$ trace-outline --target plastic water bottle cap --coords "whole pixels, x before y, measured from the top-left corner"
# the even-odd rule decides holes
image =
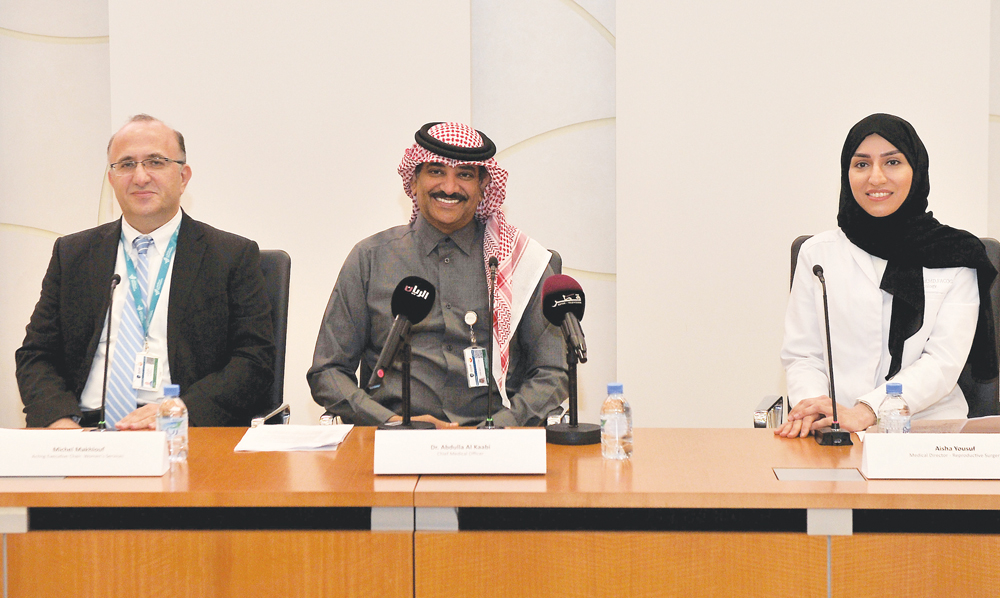
[[[615,382],[616,383],[608,383],[607,388],[607,394],[623,394],[623,384]]]
[[[179,385],[174,384],[170,384],[163,387],[163,393],[165,397],[179,397],[180,393],[179,389]]]
[[[886,384],[886,394],[902,394],[902,384],[897,382],[891,382]]]

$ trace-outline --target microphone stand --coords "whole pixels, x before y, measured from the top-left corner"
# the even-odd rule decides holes
[[[113,298],[114,292],[120,280],[120,276],[116,275],[112,277],[109,295],[109,304],[107,314],[107,325],[105,351],[103,381],[100,420],[95,428],[99,431],[107,431],[107,426],[105,419],[107,386],[108,382],[108,372],[110,352],[110,338],[111,334]]]
[[[436,427],[433,423],[422,421],[411,421],[411,350],[409,339],[405,337],[399,350],[399,354],[402,361],[402,387],[401,391],[402,407],[402,422],[386,422],[377,428],[381,430],[418,429],[435,429]]]
[[[488,362],[487,371],[488,391],[487,400],[487,416],[482,428],[490,430],[498,429],[502,429],[502,426],[498,426],[493,422],[494,404],[494,391],[493,358],[494,354],[493,341],[496,271],[498,263],[496,257],[491,257],[489,262],[490,270],[490,283],[488,328],[489,332],[487,345],[487,358]]]
[[[569,423],[560,423],[546,426],[546,442],[552,444],[576,446],[596,444],[601,443],[601,430],[599,425],[586,423],[580,424],[578,420],[578,396],[577,371],[578,355],[571,345],[567,342],[567,350],[569,405]]]
[[[840,446],[853,445],[849,432],[841,430],[837,413],[837,403],[835,395],[834,373],[832,355],[832,344],[830,330],[829,310],[826,284],[822,267],[816,264],[813,269],[813,273],[817,276],[822,285],[827,347],[829,378],[829,391],[833,406],[833,422],[831,426],[812,431],[815,441],[822,446]]]

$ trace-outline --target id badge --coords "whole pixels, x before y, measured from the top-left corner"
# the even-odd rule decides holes
[[[475,346],[464,349],[464,355],[467,371],[467,380],[469,388],[482,387],[487,386],[488,382],[488,370],[486,365],[487,357],[487,352],[485,348]]]
[[[136,358],[132,383],[132,387],[138,390],[145,390],[150,391],[159,389],[159,357],[146,353],[139,353]]]

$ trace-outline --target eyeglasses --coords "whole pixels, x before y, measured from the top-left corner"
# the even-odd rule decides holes
[[[147,172],[161,172],[171,163],[182,165],[186,162],[162,157],[155,157],[145,159],[141,161],[129,160],[124,160],[110,164],[111,172],[118,177],[129,175],[134,173],[140,163]]]

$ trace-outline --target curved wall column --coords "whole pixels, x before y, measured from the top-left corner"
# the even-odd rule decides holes
[[[25,327],[39,295],[40,286],[55,237],[99,224],[98,211],[110,118],[108,11],[106,1],[11,0],[0,3],[0,119],[0,281],[0,305],[4,311],[0,323],[0,427],[21,427],[24,421],[14,375],[14,351],[22,344]]]
[[[578,377],[581,419],[597,423],[600,406],[606,394],[606,383],[616,379],[617,340],[616,331],[615,99],[615,0],[472,0],[472,123],[498,143],[498,160],[510,173],[505,211],[509,222],[548,247],[561,252],[565,273],[576,278],[586,292],[587,304],[583,324],[588,343],[588,363],[580,365]]]

